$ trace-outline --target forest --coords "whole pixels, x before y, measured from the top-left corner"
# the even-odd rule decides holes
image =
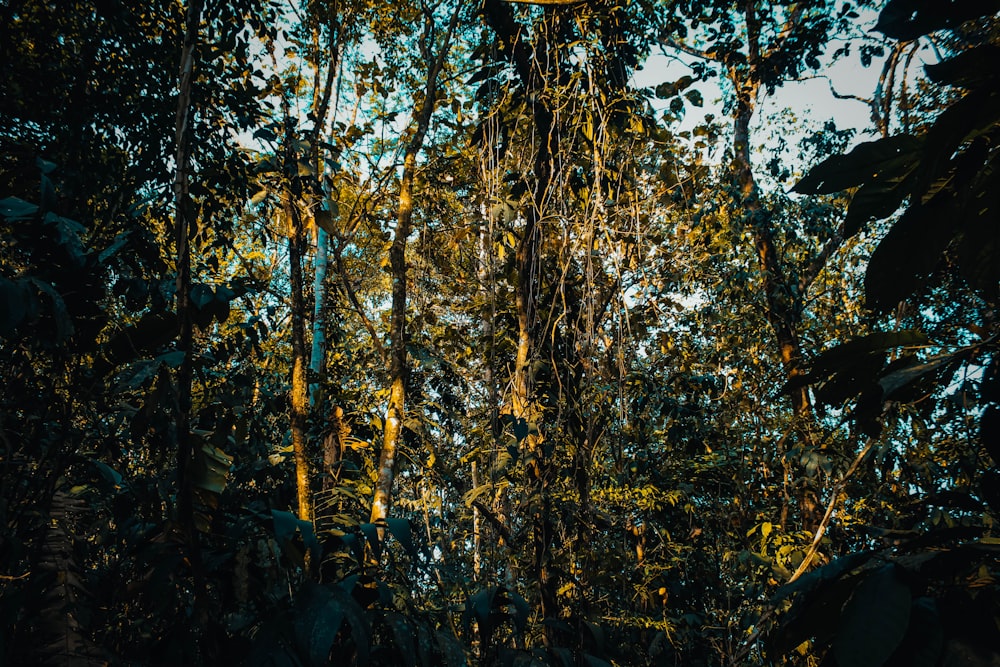
[[[834,667],[1000,665],[1000,212],[1000,0],[0,0],[0,194],[0,665],[171,665],[572,667],[793,665]],[[831,103],[807,110],[782,102],[786,90],[807,80],[829,90]],[[864,128],[843,125],[847,107],[865,110]]]

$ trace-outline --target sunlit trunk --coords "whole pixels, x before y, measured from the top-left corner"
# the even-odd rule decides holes
[[[398,466],[398,455],[405,415],[406,397],[406,382],[409,370],[406,348],[407,273],[406,260],[406,244],[412,228],[414,182],[418,156],[423,146],[437,100],[439,76],[457,25],[461,4],[457,3],[436,57],[429,67],[423,97],[414,110],[416,128],[405,150],[398,202],[396,227],[389,255],[392,284],[389,367],[390,390],[383,428],[383,439],[370,517],[372,523],[384,520],[390,513],[392,506],[392,493]],[[432,22],[428,20],[425,24],[423,39],[427,45],[433,45],[435,38]]]

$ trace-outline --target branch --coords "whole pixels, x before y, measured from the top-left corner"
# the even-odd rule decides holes
[[[875,443],[875,438],[869,438],[867,443],[841,478],[833,487],[830,500],[824,516],[817,529],[809,549],[799,566],[790,578],[787,583],[791,583],[798,579],[804,573],[815,557],[818,551],[819,545],[831,519],[839,497],[849,479],[857,469]]]
[[[504,544],[509,545],[513,545],[513,539],[509,531],[495,514],[481,503],[477,500],[472,503],[473,507],[480,511],[490,524],[495,528]]]
[[[669,47],[703,60],[707,60],[715,62],[722,62],[717,53],[713,51],[712,52],[702,51],[671,39],[666,39],[663,43]]]
[[[867,443],[841,478],[834,486],[831,498],[823,518],[817,530],[807,555],[785,585],[792,583],[800,577],[814,558],[821,540],[830,521],[839,496],[851,475],[856,471],[858,467],[875,443],[874,438],[869,438]],[[754,631],[743,644],[742,648],[729,663],[734,667],[745,664],[745,660],[750,653],[754,644],[758,641],[764,632],[765,623],[776,612],[776,606],[766,609],[757,621]]]
[[[800,278],[798,288],[800,295],[804,295],[809,288],[823,269],[831,256],[837,252],[844,242],[843,229],[843,225],[830,237],[820,251],[805,268]]]
[[[370,335],[374,345],[383,363],[387,363],[388,359],[385,349],[372,323],[365,313],[352,287],[345,271],[342,256],[342,250],[339,243],[335,247],[334,254],[337,266],[337,270],[350,302],[361,319],[363,324]]]
[[[776,38],[773,47],[764,54],[762,59],[766,60],[781,50],[787,40],[795,30],[802,15],[804,10],[804,2],[795,4],[786,21]]]

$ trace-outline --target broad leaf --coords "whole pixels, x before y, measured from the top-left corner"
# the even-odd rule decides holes
[[[204,444],[200,448],[196,448],[192,465],[192,483],[197,487],[220,495],[225,489],[233,462],[233,458],[220,449],[209,444]]]
[[[38,206],[15,197],[8,197],[0,201],[0,215],[11,220],[19,220],[31,218],[38,212]]]
[[[414,545],[410,523],[407,519],[399,518],[386,518],[385,520],[390,532],[401,544],[414,563],[416,563],[418,556],[417,551]]]
[[[906,634],[909,623],[911,607],[911,593],[909,588],[901,579],[894,564],[888,564],[873,572],[859,584],[844,608],[833,643],[833,651],[839,665],[849,665],[853,667],[882,667],[897,649]]]
[[[939,30],[955,27],[968,20],[995,13],[1000,10],[1000,0],[890,0],[882,10],[875,28],[889,37],[905,41],[913,40],[922,35]]]
[[[793,191],[803,194],[831,194],[878,179],[885,180],[893,180],[911,169],[918,159],[922,140],[909,134],[897,136],[860,144],[847,154],[832,156],[810,170],[803,179],[796,184]]]

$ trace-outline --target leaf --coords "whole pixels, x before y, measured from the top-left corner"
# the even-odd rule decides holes
[[[919,381],[929,375],[936,374],[957,360],[965,356],[963,354],[948,354],[937,357],[925,362],[907,366],[883,375],[878,381],[883,393],[883,400],[890,400],[897,395],[899,391]]]
[[[878,172],[872,180],[862,185],[854,194],[850,202],[844,222],[844,239],[850,238],[857,234],[868,221],[886,218],[896,212],[908,195],[915,180],[915,162],[911,162],[891,171]]]
[[[473,503],[484,494],[491,490],[493,488],[492,484],[488,483],[474,488],[463,495],[462,502],[467,507],[472,507]]]
[[[53,307],[53,317],[56,327],[56,333],[55,342],[61,343],[73,335],[75,329],[67,308],[65,303],[60,293],[50,283],[31,277],[30,282],[51,299]]]
[[[904,639],[888,664],[891,667],[936,667],[944,650],[944,631],[940,614],[935,599],[928,597],[914,599],[911,609],[909,627]]]
[[[908,41],[937,30],[955,27],[968,20],[993,14],[1000,10],[1000,0],[890,0],[885,6],[880,14],[875,28],[889,37],[904,41]]]
[[[356,654],[354,664],[367,665],[370,634],[363,610],[350,594],[337,585],[322,585],[307,581],[298,593],[294,617],[294,637],[300,653],[305,655],[307,664],[319,667],[331,664],[331,656],[338,633],[346,620],[350,628]]]
[[[195,450],[193,463],[192,483],[197,487],[220,495],[225,489],[233,462],[233,458],[220,449],[209,444],[205,444]]]
[[[977,87],[987,82],[995,81],[999,75],[995,64],[1000,61],[1000,47],[988,43],[963,52],[939,63],[926,65],[925,70],[929,78],[936,83],[943,85],[951,85],[967,88]]]
[[[406,617],[397,612],[388,612],[384,617],[392,632],[394,643],[399,655],[403,658],[402,664],[408,667],[416,667],[417,662],[416,649],[414,638],[415,633],[413,627]]]
[[[290,512],[272,509],[271,513],[273,524],[275,539],[280,545],[284,545],[295,537],[296,532],[300,533],[306,546],[311,548],[317,546],[311,523],[300,519]]]
[[[810,639],[814,639],[818,645],[825,646],[832,639],[845,602],[850,598],[861,576],[856,574],[826,582],[809,595],[798,598],[790,611],[783,617],[778,629],[770,634],[767,641],[769,654],[784,655]]]
[[[928,345],[930,341],[925,334],[916,330],[901,330],[893,332],[878,332],[859,337],[833,347],[821,353],[813,362],[810,374],[827,374],[835,371],[852,358],[862,354],[885,351],[892,348],[904,346],[919,346]]]
[[[336,235],[337,231],[334,222],[334,218],[330,211],[319,209],[314,212],[313,217],[314,221],[318,227],[328,234],[332,236]]]
[[[859,584],[844,608],[833,644],[833,651],[839,665],[849,665],[853,667],[882,667],[900,644],[906,634],[910,619],[911,599],[910,589],[901,579],[894,564],[888,564],[873,572]]]
[[[29,296],[22,281],[12,281],[0,276],[0,336],[9,337],[28,314],[28,302]]]
[[[112,484],[116,489],[123,487],[123,478],[120,473],[101,461],[91,460],[92,463],[104,479]]]
[[[190,290],[189,294],[191,301],[196,308],[200,310],[210,303],[214,298],[214,294],[210,286],[199,283],[193,285]]]
[[[877,179],[892,179],[909,170],[918,162],[923,141],[919,138],[904,134],[875,141],[862,143],[845,155],[838,155],[828,158],[813,168],[794,186],[793,191],[803,194],[832,194]]]
[[[382,546],[378,531],[378,527],[373,523],[362,523],[359,528],[366,539],[376,561],[381,561]]]
[[[37,168],[41,171],[41,173],[46,175],[54,171],[57,165],[53,162],[44,159],[40,157],[36,157],[35,163]]]
[[[398,540],[415,564],[418,554],[413,542],[411,526],[409,520],[402,518],[386,518],[385,520],[390,533]]]
[[[294,616],[294,635],[300,654],[305,654],[306,664],[318,667],[329,664],[332,647],[345,616],[340,600],[335,600],[330,589],[307,581],[299,593]]]
[[[702,107],[704,103],[703,97],[699,90],[691,90],[686,92],[684,96],[686,97],[691,104],[697,107]]]
[[[871,556],[871,552],[865,551],[843,556],[821,567],[807,573],[795,581],[779,588],[772,599],[772,603],[778,602],[796,593],[806,594],[825,584],[838,579],[845,574],[865,563]]]
[[[911,206],[893,226],[871,255],[865,276],[865,298],[867,307],[879,313],[884,313],[895,307],[923,285],[923,277],[931,273],[943,255],[956,230],[949,222],[955,217],[946,205],[939,201],[934,204],[922,206]]]
[[[995,466],[1000,467],[1000,407],[991,404],[983,413],[980,419],[980,441],[992,458]]]
[[[0,201],[0,215],[10,220],[21,220],[33,217],[38,212],[38,206],[15,197],[8,197]]]

